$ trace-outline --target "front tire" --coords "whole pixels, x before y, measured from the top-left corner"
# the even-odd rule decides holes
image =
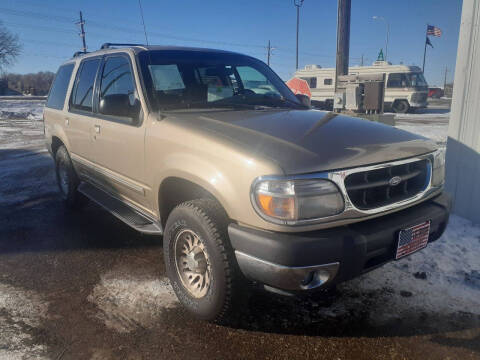
[[[198,318],[216,323],[225,323],[231,320],[235,308],[239,305],[242,280],[228,237],[227,227],[228,221],[225,211],[216,201],[208,199],[199,199],[182,203],[172,210],[166,224],[164,236],[164,255],[167,274],[178,298],[185,308]]]
[[[62,145],[58,149],[55,155],[55,161],[56,177],[62,199],[64,200],[65,205],[69,208],[78,208],[82,206],[84,202],[81,196],[77,189],[80,182],[72,163],[66,147]]]
[[[403,114],[408,112],[410,108],[408,101],[404,100],[398,100],[393,103],[392,108],[395,113],[401,113]]]

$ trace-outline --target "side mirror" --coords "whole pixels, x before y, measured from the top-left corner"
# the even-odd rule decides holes
[[[301,94],[296,94],[297,99],[301,102],[301,104],[307,107],[311,107],[311,100],[307,95]]]
[[[135,122],[139,119],[140,106],[140,102],[137,98],[132,105],[130,101],[130,96],[126,94],[113,94],[111,95],[107,95],[100,99],[99,107],[99,111],[101,114],[121,117],[130,118]]]

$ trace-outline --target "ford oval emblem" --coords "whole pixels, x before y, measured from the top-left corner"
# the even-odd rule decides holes
[[[389,185],[391,186],[395,186],[401,183],[402,180],[401,177],[397,176],[392,177],[389,181]]]

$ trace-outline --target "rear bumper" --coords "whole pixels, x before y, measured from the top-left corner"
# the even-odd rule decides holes
[[[258,230],[231,224],[228,229],[229,235],[240,268],[246,277],[277,289],[292,291],[303,291],[339,283],[353,278],[394,259],[399,231],[428,220],[431,220],[429,243],[438,239],[443,233],[447,225],[451,206],[450,197],[444,193],[439,196],[407,209],[371,220],[334,228],[302,233],[282,233]]]

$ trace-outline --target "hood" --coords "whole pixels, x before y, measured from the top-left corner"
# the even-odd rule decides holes
[[[190,129],[209,133],[228,140],[235,146],[239,146],[242,151],[251,152],[252,156],[267,158],[275,162],[289,175],[355,167],[401,159],[423,154],[433,151],[437,148],[432,142],[423,137],[386,125],[358,118],[350,117],[334,113],[314,110],[255,110],[229,111],[214,109],[205,111],[185,111],[169,113],[165,120]]]

